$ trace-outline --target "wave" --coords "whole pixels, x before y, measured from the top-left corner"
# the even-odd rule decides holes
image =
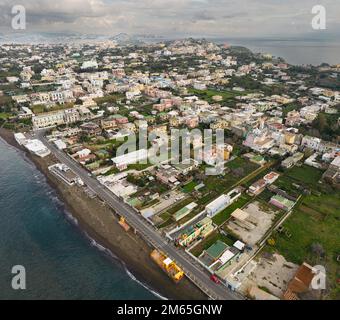
[[[4,141],[11,149],[19,153],[28,164],[37,171],[33,175],[35,182],[39,185],[46,185],[47,187],[44,193],[51,199],[53,203],[57,204],[57,205],[63,213],[66,219],[71,223],[78,228],[78,229],[89,241],[91,246],[94,247],[111,258],[119,262],[130,279],[134,281],[143,287],[150,292],[156,297],[162,300],[169,300],[151,288],[146,284],[136,278],[126,265],[125,262],[118,258],[112,251],[98,243],[92,238],[91,238],[87,232],[79,227],[79,223],[77,219],[67,210],[65,204],[59,197],[54,189],[50,185],[45,175],[40,172],[32,161],[29,159],[24,151],[17,148]]]
[[[123,267],[126,273],[130,278],[131,279],[140,285],[153,294],[153,295],[162,300],[168,300],[167,298],[161,295],[161,294],[154,290],[144,283],[136,278],[126,265],[125,262],[120,259],[115,255],[112,252],[112,251],[98,243],[85,232],[83,232],[90,241],[91,246],[95,247],[96,248],[100,251],[108,255],[112,258],[119,262]]]
[[[67,220],[68,220],[76,226],[80,225],[79,224],[78,221],[70,212],[65,209],[63,210],[64,212],[64,214]]]
[[[155,291],[150,288],[145,284],[137,279],[128,269],[124,263],[124,268],[126,272],[131,279],[139,284],[149,291],[158,298],[162,300],[167,300],[169,299],[163,296],[159,293]]]

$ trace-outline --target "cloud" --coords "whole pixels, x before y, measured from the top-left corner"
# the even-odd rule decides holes
[[[188,0],[48,0],[20,0],[1,0],[0,7],[0,31],[10,31],[11,9],[13,5],[21,4],[25,6],[27,14],[27,32],[55,32],[62,31],[105,34],[114,34],[122,32],[133,34],[156,34],[168,36],[203,36],[248,37],[278,35],[292,36],[312,32],[311,25],[312,16],[311,11],[313,5],[310,0]],[[327,8],[328,30],[339,30],[340,12],[340,2],[332,0],[318,0],[318,4],[323,4]]]

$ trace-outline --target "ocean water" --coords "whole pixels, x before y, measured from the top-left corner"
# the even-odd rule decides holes
[[[217,43],[228,43],[235,46],[243,46],[256,53],[267,53],[277,57],[283,57],[288,63],[296,65],[305,65],[309,64],[314,65],[318,65],[325,63],[332,65],[340,64],[340,41],[333,41],[317,39],[248,39],[218,39]]]
[[[135,279],[128,271],[123,264],[112,256],[104,249],[81,233],[67,213],[54,191],[47,183],[43,175],[25,157],[23,153],[7,145],[0,138],[0,299],[120,299],[154,299],[161,298]],[[24,265],[26,272],[26,290],[14,290],[11,285],[12,277],[11,270],[14,265]]]

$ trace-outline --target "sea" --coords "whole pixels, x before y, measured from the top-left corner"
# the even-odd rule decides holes
[[[326,63],[332,65],[340,64],[340,42],[326,39],[216,39],[216,43],[227,43],[234,46],[243,46],[255,53],[259,53],[270,54],[276,57],[280,57],[290,64],[297,65],[312,65],[317,66]]]
[[[55,192],[47,183],[45,178],[25,156],[25,153],[10,146],[0,139],[0,300],[15,299],[81,299],[127,300],[146,299],[162,299],[163,297],[139,281],[129,272],[128,268],[109,251],[98,244],[78,228],[77,222],[67,211]],[[25,267],[26,289],[15,290],[12,286],[12,279],[16,275],[12,273],[12,268],[19,265]]]

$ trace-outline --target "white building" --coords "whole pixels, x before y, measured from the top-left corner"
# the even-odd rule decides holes
[[[20,133],[15,133],[14,136],[15,139],[19,145],[24,145],[27,141],[27,140],[24,134],[19,132]]]
[[[321,139],[314,137],[306,136],[304,137],[303,138],[301,144],[302,147],[306,147],[316,151],[319,150],[322,141],[321,140]]]
[[[90,60],[92,61],[84,61],[81,67],[81,69],[97,69],[98,67],[98,63],[94,60]]]
[[[64,111],[60,111],[52,112],[34,116],[32,119],[32,121],[34,128],[44,128],[53,126],[57,125],[61,125],[64,124]]]
[[[119,156],[111,159],[117,169],[122,170],[126,169],[128,165],[132,164],[136,164],[147,159],[148,157],[148,151],[145,149],[141,149],[130,153]]]
[[[51,153],[49,149],[45,147],[45,145],[39,140],[36,139],[32,140],[28,140],[25,146],[29,151],[42,158],[46,157],[47,156]]]
[[[59,140],[54,141],[54,143],[59,150],[63,150],[67,148],[67,146],[61,139],[57,139]]]
[[[227,195],[224,194],[222,195],[207,205],[205,209],[207,213],[208,217],[212,218],[213,217],[218,213],[227,207],[230,203],[230,197]]]

